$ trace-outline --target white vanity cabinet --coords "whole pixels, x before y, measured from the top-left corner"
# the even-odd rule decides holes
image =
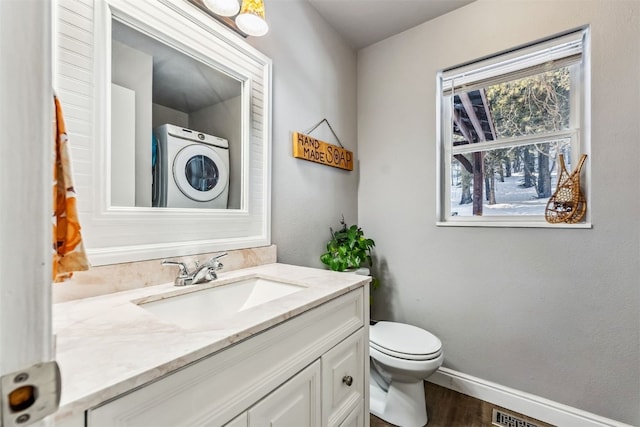
[[[368,287],[365,286],[338,297],[253,336],[238,343],[87,411],[86,422],[87,427],[136,426],[221,426],[240,427],[275,426],[289,427],[342,426],[367,426],[368,368]]]
[[[363,420],[364,386],[364,330],[359,330],[327,352],[318,360],[288,381],[241,416],[229,423],[226,427],[272,427],[315,426],[360,427],[365,425]]]

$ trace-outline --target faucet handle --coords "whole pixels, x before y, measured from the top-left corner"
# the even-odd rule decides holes
[[[183,286],[191,283],[191,279],[190,275],[186,266],[183,262],[174,261],[164,259],[166,260],[162,260],[161,265],[177,265],[179,268],[179,275],[175,278],[174,283],[177,286]]]
[[[223,253],[218,255],[211,258],[207,263],[212,269],[217,270],[223,268],[223,264],[218,260],[228,255],[228,253]]]
[[[176,265],[179,267],[180,273],[178,273],[182,276],[186,276],[190,273],[188,273],[188,269],[185,264],[186,263],[170,260],[165,259],[161,261],[161,265],[165,266],[166,265]]]

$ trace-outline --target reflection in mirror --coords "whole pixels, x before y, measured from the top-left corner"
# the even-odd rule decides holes
[[[204,62],[177,50],[114,19],[112,25],[111,117],[111,206],[130,207],[241,209],[242,149],[242,82]]]

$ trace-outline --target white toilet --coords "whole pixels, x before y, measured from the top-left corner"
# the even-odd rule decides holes
[[[370,412],[385,421],[401,427],[422,427],[428,423],[423,381],[431,375],[442,365],[443,360],[442,343],[437,337],[423,329],[403,323],[380,321],[370,327],[370,345],[371,367],[370,392]]]

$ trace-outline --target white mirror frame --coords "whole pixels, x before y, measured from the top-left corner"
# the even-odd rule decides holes
[[[271,60],[186,0],[80,0],[87,8],[78,8],[78,0],[57,0],[55,66],[54,84],[62,103],[72,148],[75,187],[79,194],[79,211],[84,241],[92,265],[101,265],[270,245],[271,131]],[[242,104],[242,208],[233,210],[110,207],[110,143],[111,21],[113,17],[180,50],[207,62],[241,81],[243,85]]]

